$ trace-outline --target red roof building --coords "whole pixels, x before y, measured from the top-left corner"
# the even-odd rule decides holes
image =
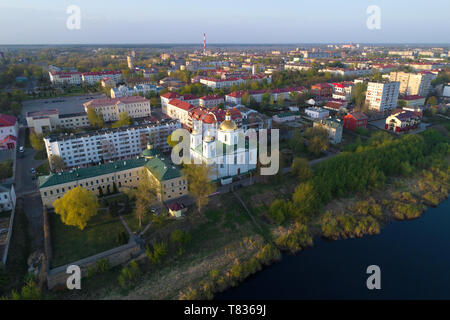
[[[344,128],[352,131],[356,129],[357,128],[367,128],[368,118],[363,112],[354,112],[348,114],[343,118]]]

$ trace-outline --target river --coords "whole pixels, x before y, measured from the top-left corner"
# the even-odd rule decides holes
[[[297,255],[283,255],[281,261],[250,277],[238,286],[217,295],[215,299],[388,299],[450,299],[450,198],[435,208],[428,208],[420,218],[409,221],[392,222],[384,227],[379,235],[347,240],[327,241],[320,238],[315,239],[314,247],[305,250]],[[368,265],[378,265],[381,270],[381,290],[367,290],[366,281],[369,276],[366,271]]]

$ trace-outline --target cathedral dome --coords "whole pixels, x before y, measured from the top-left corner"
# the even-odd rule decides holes
[[[229,110],[227,110],[225,118],[225,120],[220,124],[219,129],[219,130],[224,131],[232,131],[237,130],[237,126],[235,122],[231,119],[231,114]]]

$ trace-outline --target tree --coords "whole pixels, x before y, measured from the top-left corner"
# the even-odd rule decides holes
[[[318,155],[322,152],[327,150],[328,148],[329,139],[327,130],[324,128],[318,127],[314,127],[312,128],[308,128],[305,132],[305,136],[307,137],[308,141],[308,150],[313,154],[317,156]]]
[[[209,199],[208,196],[216,190],[216,186],[211,182],[209,177],[211,174],[211,168],[205,164],[191,164],[185,166],[182,170],[188,181],[190,195],[196,199],[197,208],[200,213],[201,209],[207,204]]]
[[[61,219],[64,224],[77,227],[81,230],[85,228],[89,219],[97,213],[99,206],[98,200],[95,194],[82,187],[76,187],[67,192],[64,196],[54,201],[53,205],[55,212],[61,216]]]
[[[63,159],[62,158],[56,155],[51,155],[49,159],[49,163],[52,170],[62,171],[63,170],[66,168],[66,165]]]
[[[189,233],[182,230],[177,229],[172,232],[170,236],[170,240],[172,244],[174,244],[177,248],[180,255],[183,251],[183,245],[187,243],[191,240],[192,237]]]
[[[407,102],[404,100],[398,100],[398,107],[403,109],[403,108],[407,106]]]
[[[117,127],[127,126],[131,124],[131,118],[128,113],[129,112],[122,112],[119,116],[119,117],[118,121],[114,122],[112,125],[113,128],[119,128]]]
[[[433,106],[437,105],[438,102],[436,97],[434,96],[432,96],[428,98],[427,103],[429,106]]]
[[[90,107],[89,106],[87,113],[87,114],[89,121],[93,127],[95,127],[102,128],[104,125],[104,120],[102,114],[97,113],[94,108]]]
[[[135,192],[136,201],[135,214],[139,221],[139,228],[143,227],[142,226],[142,220],[150,209],[156,198],[157,194],[156,186],[149,178],[144,170],[139,173],[139,184]]]
[[[35,149],[37,151],[43,151],[45,148],[45,144],[43,138],[43,134],[36,134],[35,132],[31,132],[29,136],[30,140],[30,143],[34,150]]]
[[[317,194],[314,188],[312,183],[308,182],[304,183],[300,183],[296,188],[293,195],[293,204],[295,213],[299,217],[305,218],[309,217],[318,211],[320,204]]]
[[[351,102],[355,104],[355,106],[358,110],[362,108],[363,108],[366,96],[367,84],[363,83],[357,83],[354,87],[352,93]]]
[[[300,183],[308,180],[313,176],[313,172],[309,164],[307,159],[303,158],[301,158],[296,157],[293,161],[291,167],[291,172],[296,175],[299,179]]]

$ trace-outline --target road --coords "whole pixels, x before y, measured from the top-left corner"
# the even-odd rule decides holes
[[[18,199],[18,205],[23,207],[23,211],[26,215],[29,223],[30,232],[32,239],[32,250],[43,250],[43,217],[42,212],[43,208],[39,192],[37,186],[37,180],[32,180],[32,176],[30,172],[30,168],[36,168],[46,160],[34,160],[35,151],[31,148],[25,148],[24,157],[22,158],[17,157],[16,166],[16,194]],[[25,128],[20,128],[19,133],[18,146],[24,146],[25,134]]]
[[[25,148],[24,154],[24,158],[17,157],[16,166],[16,192],[17,196],[25,195],[32,192],[37,192],[37,180],[32,180],[32,176],[30,170],[32,168],[36,168],[46,160],[35,160],[34,157],[35,151],[31,148]],[[19,128],[19,141],[18,146],[24,146],[25,134],[25,128]]]

